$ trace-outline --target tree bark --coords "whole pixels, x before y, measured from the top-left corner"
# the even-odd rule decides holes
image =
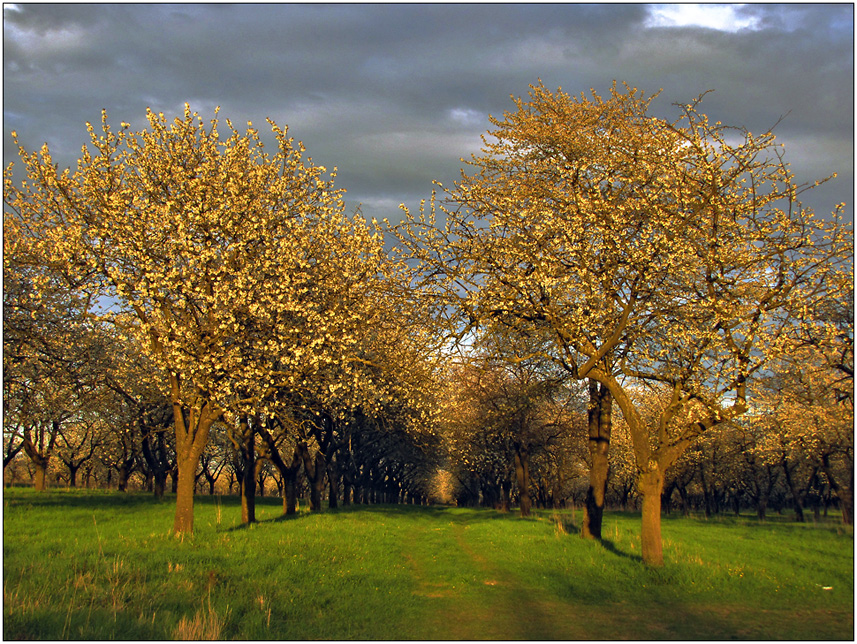
[[[324,456],[321,452],[316,452],[314,460],[310,455],[308,448],[305,442],[300,442],[299,448],[302,458],[306,475],[310,485],[310,512],[318,512],[322,510],[322,493],[324,486],[326,468],[326,464]]]
[[[163,498],[165,491],[167,474],[170,468],[166,456],[166,444],[163,431],[156,432],[157,436],[156,441],[156,447],[153,449],[151,441],[151,432],[147,430],[141,420],[142,448],[142,452],[147,465],[148,465],[152,478],[152,487],[154,494],[157,498]]]
[[[638,485],[642,498],[642,521],[641,534],[642,556],[644,563],[650,566],[657,567],[663,566],[663,554],[661,528],[661,496],[663,491],[664,475],[656,464],[648,471],[638,474]]]
[[[50,429],[46,437],[44,425],[37,430],[37,437],[38,445],[33,441],[30,428],[24,429],[24,439],[23,444],[24,450],[34,466],[33,482],[35,491],[45,491],[47,487],[47,478],[46,474],[56,439],[59,433],[60,425],[59,421],[51,421]],[[48,441],[47,447],[44,445],[45,437]]]
[[[588,430],[589,436],[588,442],[590,457],[590,481],[585,501],[581,536],[586,539],[601,539],[603,515],[609,465],[608,457],[612,426],[612,396],[607,388],[590,379],[589,384]]]
[[[508,478],[504,478],[504,479],[501,483],[501,511],[505,513],[509,512],[510,508],[510,500],[511,482]]]
[[[789,468],[784,456],[782,462],[782,467],[784,472],[787,485],[792,496],[793,506],[796,521],[801,523],[805,522],[805,519],[799,491],[793,479],[792,473]]]
[[[515,467],[519,491],[521,517],[528,517],[531,513],[531,500],[529,492],[529,485],[530,481],[529,470],[529,452],[528,447],[521,445],[515,445]]]
[[[338,467],[335,458],[331,458],[330,462],[327,464],[327,468],[329,485],[329,502],[328,506],[330,509],[334,509],[338,508],[339,484],[338,486],[339,478]]]
[[[842,489],[846,486],[841,486],[838,480],[834,478],[829,456],[826,452],[822,457],[822,466],[829,483],[831,491],[836,495],[840,502],[840,508],[842,515],[842,522],[847,525],[853,524],[853,495],[850,489]]]
[[[256,522],[255,511],[256,477],[255,458],[255,423],[251,424],[247,416],[242,416],[239,420],[238,427],[234,429],[235,434],[232,441],[237,449],[240,458],[242,475],[239,484],[239,491],[241,502],[241,511],[242,523],[247,524]]]
[[[81,466],[80,464],[75,466],[75,465],[66,463],[69,471],[69,488],[77,488],[77,474]]]
[[[174,423],[176,436],[176,464],[177,474],[174,479],[176,487],[176,509],[173,532],[177,535],[193,532],[193,515],[196,475],[196,467],[208,441],[211,426],[224,412],[209,402],[205,402],[200,408],[190,408],[186,424],[181,403],[179,380],[175,374],[170,374],[170,381],[172,392]]]
[[[301,453],[297,446],[293,452],[291,464],[287,466],[283,460],[272,436],[266,427],[260,426],[259,433],[266,448],[266,455],[281,475],[283,482],[283,515],[292,515],[296,513],[297,507],[297,479],[301,463]]]
[[[34,468],[33,481],[35,491],[45,491],[47,488],[47,478],[46,474],[47,468],[47,460],[43,461],[33,462]]]
[[[178,470],[176,500],[176,508],[173,531],[177,535],[193,533],[194,513],[195,471],[198,459],[191,456],[177,458]]]

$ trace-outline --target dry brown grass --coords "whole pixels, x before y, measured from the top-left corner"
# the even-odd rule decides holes
[[[190,620],[187,616],[182,617],[178,624],[172,631],[172,640],[197,641],[209,641],[221,639],[221,634],[229,618],[229,609],[221,618],[211,606],[209,600],[207,608],[199,610]]]

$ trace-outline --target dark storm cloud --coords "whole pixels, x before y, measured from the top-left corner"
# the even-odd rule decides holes
[[[479,149],[479,135],[490,127],[486,116],[511,108],[510,94],[521,95],[538,79],[574,94],[593,88],[605,94],[614,78],[651,92],[664,88],[655,108],[668,116],[672,101],[686,101],[711,88],[703,107],[714,119],[760,131],[790,111],[778,130],[798,174],[811,180],[836,170],[844,177],[824,194],[826,202],[851,201],[853,190],[853,8],[849,5],[748,5],[735,12],[754,21],[755,28],[732,32],[701,27],[647,27],[651,9],[644,5],[350,5],[128,5],[20,4],[4,9],[4,151],[9,162],[9,132],[14,128],[29,149],[48,141],[60,163],[71,164],[85,139],[84,121],[97,121],[105,107],[112,121],[126,120],[141,128],[146,107],[174,116],[187,101],[206,117],[220,104],[221,116],[241,127],[250,119],[261,129],[269,116],[304,142],[316,163],[339,167],[338,185],[347,189],[350,207],[363,201],[366,216],[395,216],[399,201],[411,206],[430,194],[433,178],[449,183],[457,177],[460,159]]]

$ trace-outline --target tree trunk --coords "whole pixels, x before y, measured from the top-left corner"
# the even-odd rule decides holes
[[[254,427],[255,423],[251,424],[246,416],[242,416],[239,421],[238,427],[234,430],[236,435],[233,439],[233,444],[237,447],[241,463],[242,473],[239,488],[241,503],[241,511],[242,523],[246,524],[255,522],[255,505],[256,481]]]
[[[832,492],[836,495],[840,502],[840,508],[842,515],[842,522],[847,525],[851,525],[853,521],[853,495],[850,489],[843,489],[845,486],[840,486],[839,481],[834,478],[830,461],[829,454],[822,455],[822,466]]]
[[[339,488],[338,484],[339,480],[338,469],[335,459],[332,458],[327,467],[329,486],[329,502],[328,506],[330,509],[334,509],[338,508],[338,502]]]
[[[511,481],[508,479],[504,479],[501,483],[501,511],[505,513],[509,512],[510,508],[510,501]]]
[[[157,443],[154,450],[151,443],[151,432],[145,428],[141,420],[140,428],[142,436],[142,451],[144,458],[149,470],[147,474],[147,488],[153,491],[156,498],[163,498],[165,492],[168,467],[166,463],[166,445],[163,431],[157,432]]]
[[[33,483],[35,491],[45,491],[47,487],[47,479],[46,474],[57,436],[59,435],[60,423],[56,421],[51,421],[50,429],[47,433],[43,424],[37,431],[37,441],[33,442],[31,429],[24,428],[23,446],[34,467]],[[44,445],[46,437],[48,442],[47,446]]]
[[[311,481],[310,498],[310,506],[311,511],[318,512],[322,510],[322,494],[324,489],[326,468],[324,456],[318,451],[315,456],[315,478]]]
[[[191,456],[177,459],[178,472],[177,479],[176,508],[173,531],[176,535],[193,533],[194,511],[195,471],[198,459]]]
[[[763,522],[766,517],[766,509],[767,503],[765,498],[759,497],[756,503],[756,510],[758,519]]]
[[[67,464],[69,472],[69,488],[77,488],[77,474],[81,466],[81,465],[74,466],[73,464]]]
[[[530,476],[529,475],[529,452],[527,446],[515,445],[515,466],[519,491],[521,517],[528,517],[531,513],[531,501],[529,491]]]
[[[650,566],[657,567],[663,566],[663,553],[661,529],[661,496],[663,491],[664,475],[656,465],[652,470],[638,474],[638,485],[642,498],[642,519],[641,534],[642,556],[644,563]]]
[[[601,539],[604,504],[606,493],[609,463],[608,456],[612,425],[612,397],[606,386],[589,379],[589,403],[588,416],[589,448],[591,465],[590,470],[590,481],[585,501],[581,537],[588,539]]]
[[[298,447],[304,463],[304,468],[310,489],[310,512],[319,512],[322,508],[322,503],[321,499],[324,486],[326,467],[326,463],[324,457],[321,452],[317,452],[314,459],[310,455],[306,443],[301,442]]]
[[[294,515],[297,510],[298,486],[298,477],[300,466],[300,456],[299,451],[295,448],[291,465],[283,472],[284,478],[285,510],[286,515]]]
[[[690,504],[686,485],[677,485],[682,504],[682,516],[689,516],[690,510]]]
[[[805,522],[804,514],[799,492],[793,479],[792,474],[785,460],[783,458],[782,465],[787,485],[792,495],[793,507],[795,514],[795,520],[801,523]]]
[[[172,392],[174,423],[176,436],[176,464],[177,474],[174,478],[176,489],[176,510],[173,530],[176,535],[193,532],[193,513],[196,476],[196,467],[208,441],[211,426],[224,412],[207,401],[201,407],[190,409],[186,424],[181,403],[179,380],[175,374],[170,374],[170,381]]]
[[[662,498],[662,506],[667,515],[671,515],[672,505],[672,497],[676,487],[675,481],[672,481],[669,485],[665,485],[665,489]]]
[[[118,491],[123,492],[127,491],[128,482],[134,468],[134,463],[133,459],[128,459],[123,461],[117,469],[118,483]]]
[[[34,469],[33,479],[34,489],[37,491],[45,491],[47,488],[47,479],[46,474],[48,461],[45,459],[38,462],[33,461]]]
[[[352,503],[353,480],[347,469],[343,474],[342,480],[343,484],[342,489],[342,506],[350,506]]]
[[[703,493],[704,507],[705,516],[709,518],[712,514],[712,508],[711,495],[709,491],[708,484],[704,472],[704,468],[700,465],[699,472],[699,476]]]

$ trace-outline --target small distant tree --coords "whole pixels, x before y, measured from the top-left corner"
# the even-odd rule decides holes
[[[47,485],[46,473],[59,445],[64,446],[64,456],[75,441],[71,439],[75,425],[88,424],[99,383],[99,368],[103,364],[104,348],[102,329],[88,316],[89,300],[42,265],[29,262],[27,255],[27,226],[7,214],[4,218],[3,321],[3,348],[4,466],[22,449],[32,463],[35,489],[44,490]]]

